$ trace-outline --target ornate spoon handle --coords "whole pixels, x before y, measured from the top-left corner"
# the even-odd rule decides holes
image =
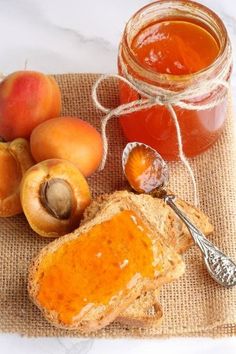
[[[191,235],[203,254],[205,263],[208,271],[212,278],[216,281],[221,285],[227,287],[231,287],[236,285],[236,265],[230,258],[225,255],[207,239],[200,230],[195,227],[192,223],[186,216],[177,206],[174,202],[176,196],[172,195],[165,195],[164,200],[173,210],[186,225]]]

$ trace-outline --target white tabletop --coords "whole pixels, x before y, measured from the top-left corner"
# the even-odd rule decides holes
[[[136,10],[148,3],[148,0],[57,0],[0,0],[0,71],[5,74],[24,68],[26,59],[28,69],[37,70],[49,73],[82,72],[116,72],[117,47],[126,21]],[[86,354],[127,353],[131,354],[148,353],[169,353],[182,354],[199,353],[203,354],[236,353],[236,338],[229,338],[214,340],[206,338],[191,339],[179,338],[164,340],[90,340],[63,338],[23,338],[16,334],[12,335],[0,334],[0,354],[8,354],[32,354]],[[236,4],[234,0],[200,0],[204,4],[215,10],[219,14],[226,24],[236,51]],[[233,96],[236,97],[236,74],[234,70],[232,83],[233,87]],[[236,54],[234,60],[236,64]]]

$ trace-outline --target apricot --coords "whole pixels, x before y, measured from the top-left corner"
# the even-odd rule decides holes
[[[57,83],[53,77],[45,75],[41,73],[32,71],[19,71],[13,73],[6,77],[0,84],[0,135],[7,141],[20,137],[24,138],[28,138],[35,127],[44,121],[58,116],[61,111],[61,95],[59,87]]]
[[[101,136],[93,126],[86,122],[76,117],[71,117],[67,116],[49,120],[39,125],[33,131],[30,140],[31,151],[34,158],[37,162],[39,162],[47,159],[56,158],[64,159],[72,162],[77,166],[86,178],[96,171],[99,166],[101,161],[103,148]]]
[[[28,221],[32,229],[41,236],[48,237],[59,237],[72,231],[79,226],[80,221],[83,211],[91,203],[91,195],[87,181],[75,165],[68,161],[60,159],[50,159],[37,164],[28,170],[24,176],[21,185],[21,201],[23,210]]]
[[[0,142],[0,217],[6,217],[13,216],[22,212],[21,202],[20,201],[20,184],[22,177],[27,169],[29,169],[34,163],[33,159],[30,152],[30,147],[28,141],[24,139],[19,138],[11,142]]]

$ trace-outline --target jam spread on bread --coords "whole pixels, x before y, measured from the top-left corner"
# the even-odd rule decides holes
[[[153,258],[153,254],[151,240],[148,229],[134,211],[125,210],[118,213],[108,220],[95,225],[77,238],[62,244],[56,250],[49,253],[45,256],[39,266],[36,277],[38,278],[38,288],[37,301],[39,305],[50,311],[54,311],[58,314],[60,322],[64,324],[69,324],[79,318],[81,310],[85,311],[92,305],[98,306],[108,304],[111,300],[113,296],[117,296],[121,291],[127,291],[139,276],[150,279],[154,277]]]

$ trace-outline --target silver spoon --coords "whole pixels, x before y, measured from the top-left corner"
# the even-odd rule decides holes
[[[167,192],[162,188],[167,185],[169,178],[168,167],[165,161],[157,152],[148,145],[136,142],[132,142],[127,144],[123,152],[122,159],[122,163],[123,171],[131,187],[138,192],[148,193],[158,188],[162,192],[161,197],[164,199],[165,203],[169,205],[178,216],[186,225],[194,241],[198,246],[202,252],[205,264],[208,271],[212,278],[222,286],[229,287],[236,285],[236,264],[228,257],[224,254],[205,237],[204,235],[189,219],[177,206],[174,201],[176,197],[171,194],[167,194]],[[137,161],[137,156],[140,156],[140,169],[142,170],[142,174],[135,179],[132,175],[132,160],[134,155],[135,148],[137,153],[135,164]],[[140,152],[145,150],[149,157],[148,166],[145,166],[145,162]],[[128,159],[131,164],[131,168],[128,172],[127,166]],[[155,172],[157,177],[155,179]]]

